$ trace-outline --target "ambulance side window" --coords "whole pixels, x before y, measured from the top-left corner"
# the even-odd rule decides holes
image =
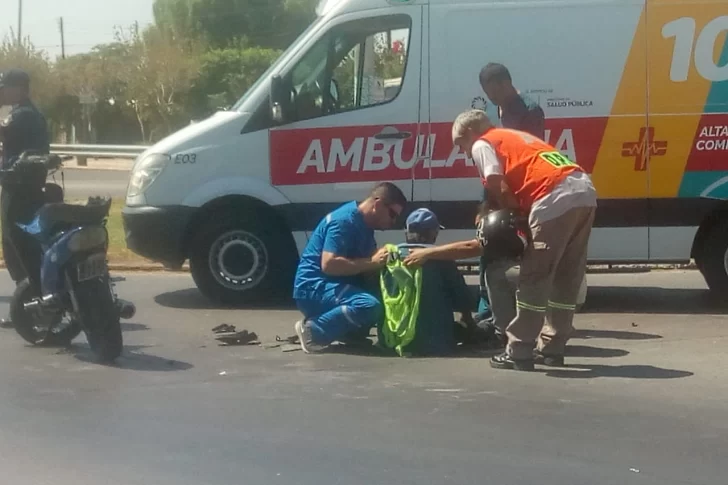
[[[407,65],[407,48],[410,38],[411,20],[409,16],[400,14],[353,21],[336,26],[316,43],[300,60],[287,77],[291,87],[294,122],[375,106],[394,100],[401,90]]]

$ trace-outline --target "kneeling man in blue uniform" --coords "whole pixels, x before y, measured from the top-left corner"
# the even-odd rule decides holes
[[[406,197],[396,185],[388,182],[376,184],[365,201],[347,203],[330,213],[318,224],[301,256],[294,283],[293,297],[304,318],[294,326],[304,352],[309,353],[320,351],[335,341],[345,341],[368,335],[370,329],[383,319],[383,308],[379,299],[366,290],[367,274],[376,274],[387,263],[388,251],[384,248],[377,249],[373,231],[393,228],[406,205]]]

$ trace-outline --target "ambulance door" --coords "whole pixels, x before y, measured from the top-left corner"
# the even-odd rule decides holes
[[[401,188],[409,200],[413,195],[413,170],[418,157],[416,147],[420,122],[419,116],[422,6],[413,5],[370,10],[342,15],[332,20],[332,24],[272,83],[290,95],[290,103],[282,122],[270,131],[271,182],[296,206],[300,207],[299,230],[309,230],[331,209],[346,201],[363,200],[376,182],[391,181]],[[378,233],[378,240],[396,242],[403,238],[399,229],[390,233]]]
[[[583,21],[601,35],[600,42],[585,42],[580,50],[580,60],[590,65],[602,85],[594,85],[593,96],[598,96],[601,86],[603,99],[609,102],[603,109],[601,130],[593,134],[593,140],[599,144],[592,172],[592,179],[599,195],[598,209],[589,248],[589,256],[592,261],[638,262],[649,260],[649,175],[650,130],[647,116],[648,100],[647,71],[648,66],[645,1],[638,0],[584,8],[602,15],[601,21],[595,18]],[[580,39],[590,38],[586,31]]]
[[[648,247],[647,200],[647,176],[642,165],[635,169],[634,156],[623,157],[623,144],[646,123],[645,42],[641,41],[642,3],[638,1],[602,2],[572,1],[555,6],[550,2],[530,2],[526,4],[494,2],[440,3],[430,6],[431,71],[430,100],[434,150],[430,161],[432,205],[443,217],[443,226],[458,231],[447,232],[447,240],[473,235],[475,209],[483,191],[476,169],[466,155],[451,146],[451,124],[458,113],[472,108],[483,109],[495,125],[500,125],[499,110],[483,91],[479,82],[479,71],[489,63],[502,64],[509,71],[513,88],[543,109],[545,130],[543,138],[591,174],[601,199],[595,229],[588,248],[591,260],[645,259]],[[626,64],[638,74],[627,80],[623,73]]]

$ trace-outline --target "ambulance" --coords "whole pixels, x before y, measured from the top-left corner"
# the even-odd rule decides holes
[[[711,290],[721,293],[728,285],[728,0],[323,0],[317,8],[317,18],[231,109],[189,126],[150,147],[134,162],[123,213],[128,248],[140,255],[175,269],[188,260],[197,287],[209,298],[224,303],[252,300],[290,289],[297,258],[320,219],[343,202],[363,199],[375,181],[394,181],[412,201],[411,207],[430,206],[445,225],[439,243],[473,237],[475,208],[482,190],[473,161],[451,144],[451,124],[458,113],[474,107],[484,109],[497,125],[498,110],[483,93],[477,78],[482,67],[494,61],[509,69],[515,88],[539,103],[545,112],[546,140],[590,172],[600,198],[589,250],[590,263],[680,263],[694,259]],[[404,233],[400,229],[377,233],[378,243],[402,241]]]

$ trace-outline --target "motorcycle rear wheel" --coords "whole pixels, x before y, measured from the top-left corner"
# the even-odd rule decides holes
[[[81,326],[76,322],[72,321],[62,328],[58,328],[63,318],[63,312],[51,313],[41,316],[37,316],[24,309],[24,304],[39,296],[33,289],[28,279],[25,279],[17,286],[10,303],[10,318],[17,333],[25,340],[33,345],[40,346],[68,346],[81,332]]]
[[[123,337],[121,328],[119,310],[114,300],[108,281],[104,277],[79,283],[75,290],[75,294],[78,305],[78,309],[85,333],[92,352],[99,363],[111,363],[120,356],[123,350]]]

